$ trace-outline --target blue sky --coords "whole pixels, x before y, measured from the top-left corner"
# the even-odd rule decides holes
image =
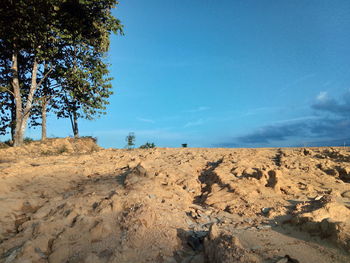
[[[338,143],[345,141],[350,144],[350,0],[271,1],[265,0],[192,0],[186,1],[164,0],[122,0],[114,13],[125,25],[125,36],[113,36],[108,58],[115,94],[111,97],[107,115],[95,121],[80,121],[80,134],[98,137],[100,144],[105,147],[125,147],[125,137],[130,131],[135,133],[137,146],[149,141],[163,147],[178,147],[185,142],[191,147],[271,147]],[[48,136],[67,136],[71,134],[68,120],[56,121],[53,116],[48,123]],[[40,130],[28,130],[28,136],[40,137]]]

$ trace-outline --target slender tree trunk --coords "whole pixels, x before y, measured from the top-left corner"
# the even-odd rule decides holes
[[[70,117],[71,125],[74,137],[75,138],[79,138],[78,120],[78,119],[76,111],[72,111],[74,112],[70,112],[69,117]]]
[[[21,128],[22,110],[22,100],[20,92],[19,80],[18,75],[18,55],[16,49],[13,53],[12,58],[12,68],[13,74],[11,84],[13,89],[15,106],[15,116],[14,125],[13,146],[17,146],[21,144],[21,137],[20,132]],[[22,137],[22,142],[23,140],[23,135]]]
[[[47,120],[47,106],[48,102],[46,97],[44,96],[43,100],[42,101],[42,113],[41,111],[42,118],[42,122],[41,126],[42,130],[42,135],[41,140],[43,141],[47,139],[47,124],[46,126]]]
[[[16,107],[16,121],[14,141],[14,146],[19,146],[23,144],[24,135],[27,126],[27,122],[29,118],[31,109],[32,109],[32,104],[35,92],[37,88],[37,77],[38,63],[35,57],[33,64],[31,84],[27,99],[26,105],[23,111],[22,106],[22,101],[21,97],[20,90],[18,75],[18,65],[17,52],[15,51],[12,58],[13,66],[12,65],[13,72],[13,76],[12,83],[15,97]]]
[[[78,138],[79,136],[78,121],[77,114],[75,110],[73,113],[74,128],[73,132],[74,134],[74,138]]]
[[[41,130],[42,131],[41,140],[43,141],[47,139],[47,108],[49,100],[48,97],[48,85],[49,87],[48,79],[45,79],[43,83],[43,93],[41,101],[41,119],[42,117]],[[44,78],[48,72],[48,65],[46,61],[44,63]]]
[[[11,96],[11,121],[10,125],[11,133],[11,138],[12,142],[14,142],[15,134],[15,128],[16,124],[15,126],[16,120],[16,109],[15,100],[13,96]]]

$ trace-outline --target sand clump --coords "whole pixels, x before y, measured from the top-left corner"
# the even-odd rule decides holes
[[[2,156],[7,156],[8,158],[15,157],[18,155],[41,156],[59,155],[78,154],[84,154],[93,152],[102,149],[96,143],[96,139],[92,137],[84,137],[77,139],[68,137],[61,139],[47,139],[43,142],[39,141],[30,141],[26,143],[21,147],[9,147],[6,145],[0,146],[0,150],[2,150]]]
[[[169,149],[127,150],[105,149],[98,147],[92,139],[76,140],[66,139],[48,141],[44,144],[35,143],[19,148],[0,149],[0,262],[182,262],[191,263],[214,262],[264,262],[268,263],[299,262],[350,262],[350,208],[349,168],[350,152],[343,148],[238,149]]]

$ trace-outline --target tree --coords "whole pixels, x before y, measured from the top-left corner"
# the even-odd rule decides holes
[[[15,146],[23,143],[23,138],[27,123],[33,103],[34,95],[37,88],[42,83],[37,81],[39,64],[43,57],[43,47],[44,41],[47,37],[48,26],[53,18],[50,14],[51,12],[49,1],[12,1],[6,0],[2,2],[0,13],[0,39],[3,47],[6,53],[3,53],[1,57],[3,64],[7,65],[9,61],[11,62],[9,73],[9,83],[4,86],[9,94],[11,94],[14,102],[11,109],[14,113],[12,122],[14,127],[13,137]]]
[[[5,94],[11,98],[1,100],[2,106],[6,105],[10,110],[4,107],[1,108],[7,114],[1,114],[1,121],[2,127],[13,127],[13,138],[15,146],[22,144],[28,120],[32,114],[35,106],[41,98],[38,94],[41,89],[41,95],[45,94],[44,83],[50,77],[53,81],[54,85],[59,84],[51,75],[64,59],[62,51],[65,47],[73,47],[77,45],[83,45],[87,48],[103,54],[108,51],[110,33],[122,32],[121,22],[112,16],[111,9],[117,4],[116,0],[16,0],[2,0],[0,7],[0,42],[2,50],[0,55],[1,73],[1,80],[9,79],[1,87],[1,95]],[[13,113],[12,120],[8,121],[9,111]],[[45,109],[47,103],[42,103],[41,108]],[[61,91],[65,91],[65,87],[61,87]],[[51,87],[46,85],[46,91]]]
[[[113,92],[111,91],[112,87],[110,83],[111,79],[107,77],[109,72],[107,68],[108,65],[103,62],[103,52],[92,50],[83,45],[75,45],[77,46],[66,48],[68,49],[64,51],[68,54],[66,58],[73,58],[72,61],[67,60],[59,66],[57,81],[61,85],[63,92],[61,92],[59,103],[56,104],[55,111],[58,118],[70,118],[74,137],[79,137],[78,122],[78,118],[84,118],[90,120],[97,118],[102,114],[105,114],[106,105],[108,104],[108,98]]]
[[[55,99],[59,93],[58,85],[53,85],[54,80],[50,76],[43,81],[43,82],[36,92],[35,97],[35,103],[32,108],[31,113],[30,119],[30,123],[29,123],[31,127],[41,126],[41,139],[42,141],[46,140],[47,136],[47,113],[51,110],[54,103]],[[48,66],[45,62],[43,69],[44,70],[43,75],[47,74],[48,70]],[[41,121],[38,120],[41,119]]]
[[[136,138],[134,133],[132,132],[131,131],[128,135],[127,137],[126,135],[126,141],[127,143],[126,148],[130,150],[131,149],[135,146],[135,138]]]

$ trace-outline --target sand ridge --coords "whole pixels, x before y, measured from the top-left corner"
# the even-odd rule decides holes
[[[33,155],[39,149],[0,149],[0,262],[217,262],[350,262],[349,252],[350,248],[350,153],[348,148],[294,148],[272,149],[198,149],[186,148],[172,149],[160,148],[145,150],[138,149],[132,150],[103,149],[81,143],[85,150],[80,153],[76,143],[63,138],[67,146],[65,151],[58,150],[62,141],[46,146],[44,153]]]

